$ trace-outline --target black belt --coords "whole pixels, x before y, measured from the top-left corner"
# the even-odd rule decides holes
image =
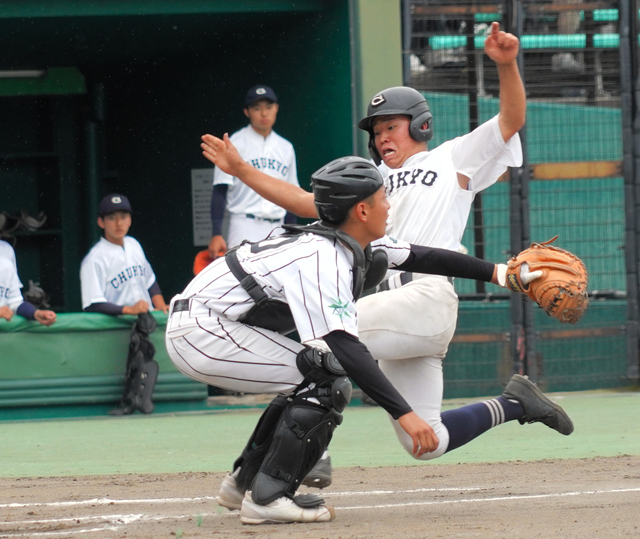
[[[188,312],[190,308],[190,300],[188,299],[183,299],[179,300],[175,300],[173,307],[172,314],[178,312]]]
[[[400,274],[400,278],[401,286],[403,286],[413,280],[413,274],[410,272],[404,272]],[[389,279],[385,279],[378,287],[378,291],[386,291],[390,290],[389,283]]]
[[[400,280],[401,286],[405,285],[413,280],[413,272],[404,272],[400,274]],[[378,292],[390,290],[389,283],[389,279],[385,279],[378,287]],[[454,277],[447,277],[447,279],[452,285],[454,281]]]
[[[245,217],[249,219],[253,219],[266,221],[272,223],[278,223],[282,221],[282,219],[272,219],[260,217],[256,216],[252,214],[245,214]]]

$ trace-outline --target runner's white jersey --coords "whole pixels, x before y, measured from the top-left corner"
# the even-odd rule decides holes
[[[8,250],[3,249],[4,252],[0,256],[0,307],[9,306],[14,312],[24,301],[20,291],[22,287],[16,268],[15,261],[15,254],[12,262]],[[12,254],[13,249],[7,244]],[[0,245],[7,243],[1,240]]]
[[[387,226],[387,234],[414,244],[454,250],[459,248],[475,194],[493,184],[506,171],[508,166],[520,166],[522,162],[522,151],[519,136],[515,134],[506,144],[503,139],[496,116],[468,134],[446,142],[434,149],[413,155],[398,169],[390,169],[383,164],[379,167],[385,178],[385,189],[391,206]],[[458,172],[470,178],[468,190],[462,190],[456,177]]]
[[[257,169],[268,175],[298,186],[295,152],[291,143],[273,131],[265,138],[248,125],[232,135],[230,139],[243,159]],[[237,178],[225,173],[216,167],[214,171],[214,177],[213,184],[228,184],[227,201],[227,208],[230,213],[241,214],[249,214],[265,219],[283,219],[287,211],[263,198]]]
[[[286,302],[291,309],[299,336],[303,343],[320,338],[332,331],[341,330],[358,337],[357,316],[352,293],[353,273],[352,253],[338,241],[309,233],[296,236],[280,236],[241,246],[237,252],[239,261],[245,271],[253,276],[269,297]],[[230,271],[224,258],[219,258],[204,269],[176,299],[190,299],[190,311],[174,313],[171,317],[180,317],[180,323],[175,325],[177,331],[186,332],[198,325],[197,317],[221,316],[235,320],[255,304]],[[371,245],[387,252],[390,268],[403,263],[409,255],[410,245],[385,237]],[[169,329],[168,334],[173,339],[173,332]]]
[[[130,236],[125,236],[123,247],[108,241],[104,237],[91,249],[82,262],[80,271],[83,309],[94,303],[103,303],[107,302],[122,306],[135,304],[138,300],[145,300],[152,308],[152,304],[148,289],[156,282],[156,277],[149,263],[139,242]]]

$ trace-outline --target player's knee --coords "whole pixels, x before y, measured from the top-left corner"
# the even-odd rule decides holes
[[[342,412],[351,400],[352,388],[351,382],[334,354],[311,347],[306,347],[297,355],[296,362],[298,368],[305,378],[306,382],[313,383],[316,387],[310,391],[304,389],[296,395],[316,398],[326,409]]]
[[[446,451],[448,447],[450,438],[449,433],[445,425],[440,422],[433,424],[429,421],[437,436],[439,441],[438,447],[435,451],[423,454],[419,457],[413,454],[413,441],[409,435],[399,427],[396,431],[400,442],[407,453],[417,460],[426,461],[435,459],[441,457]]]

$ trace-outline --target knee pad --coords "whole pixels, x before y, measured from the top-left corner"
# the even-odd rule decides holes
[[[351,399],[352,387],[350,380],[345,375],[346,373],[333,353],[325,352],[315,348],[305,347],[297,356],[296,363],[299,370],[306,377],[301,386],[309,385],[312,381],[315,387],[310,390],[305,388],[298,392],[295,396],[309,398],[315,397],[325,408],[342,412]]]
[[[333,353],[306,346],[303,350],[299,352],[296,358],[296,364],[301,373],[309,380],[317,383],[340,376],[347,374]]]
[[[304,381],[298,386],[300,390],[296,393],[296,397],[315,398],[328,410],[335,410],[341,413],[351,400],[352,385],[350,381],[335,355],[330,352],[326,352],[307,346],[296,356],[296,365],[304,377]],[[313,382],[313,389],[307,388]]]

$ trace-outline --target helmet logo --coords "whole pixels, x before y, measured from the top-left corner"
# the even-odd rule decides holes
[[[266,94],[266,90],[263,88],[260,88],[256,89],[256,94],[261,95],[262,95]]]
[[[372,99],[371,104],[372,107],[376,107],[386,102],[386,100],[383,94],[379,94]]]
[[[122,199],[120,197],[116,196],[114,197],[112,197],[111,202],[115,204],[119,204],[122,203]]]

